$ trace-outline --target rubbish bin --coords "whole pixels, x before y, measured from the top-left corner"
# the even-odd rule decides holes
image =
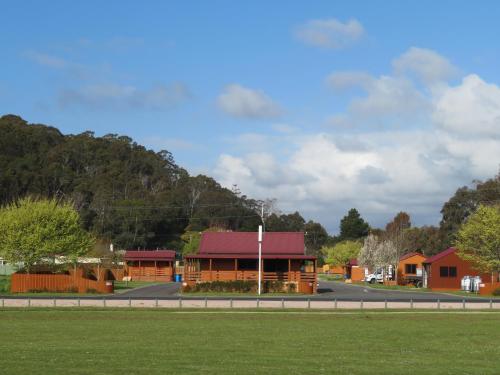
[[[107,280],[105,285],[106,293],[113,293],[114,291],[114,284],[112,280]]]
[[[175,274],[175,282],[181,282],[182,280],[182,275],[180,274]]]

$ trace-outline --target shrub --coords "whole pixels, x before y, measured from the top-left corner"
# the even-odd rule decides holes
[[[296,284],[294,283],[288,283],[287,287],[287,291],[288,293],[292,293],[296,292]]]
[[[204,282],[198,283],[192,287],[184,287],[184,291],[189,292],[200,292],[204,293],[215,292],[241,292],[245,293],[257,291],[257,281],[233,280],[235,281],[222,281]]]
[[[10,276],[0,276],[0,293],[6,293],[10,292],[11,285],[10,284]]]
[[[86,291],[86,293],[90,293],[95,294],[99,292],[95,289],[93,288],[92,288],[88,288]]]
[[[279,281],[265,281],[263,285],[264,289],[263,287],[264,292],[269,293],[279,293],[284,292],[285,288],[283,282]]]
[[[500,287],[495,289],[494,289],[492,293],[494,296],[500,296]]]

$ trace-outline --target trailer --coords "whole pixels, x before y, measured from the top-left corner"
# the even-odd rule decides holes
[[[406,275],[402,277],[402,280],[403,284],[408,285],[412,285],[418,288],[422,287],[423,283],[423,278],[421,274],[419,275]]]

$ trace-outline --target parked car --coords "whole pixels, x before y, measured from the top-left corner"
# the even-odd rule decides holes
[[[366,282],[373,284],[377,282],[379,283],[383,283],[384,279],[384,276],[382,270],[378,270],[373,273],[367,275],[364,280]]]

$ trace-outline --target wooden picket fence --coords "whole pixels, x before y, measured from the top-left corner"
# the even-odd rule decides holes
[[[113,292],[112,281],[110,286],[106,280],[99,280],[97,281],[84,278],[77,274],[70,275],[60,274],[22,274],[16,273],[11,275],[11,292],[15,293],[36,292],[41,292],[45,291],[50,292],[71,292],[86,293],[90,292],[101,293],[108,293]]]

